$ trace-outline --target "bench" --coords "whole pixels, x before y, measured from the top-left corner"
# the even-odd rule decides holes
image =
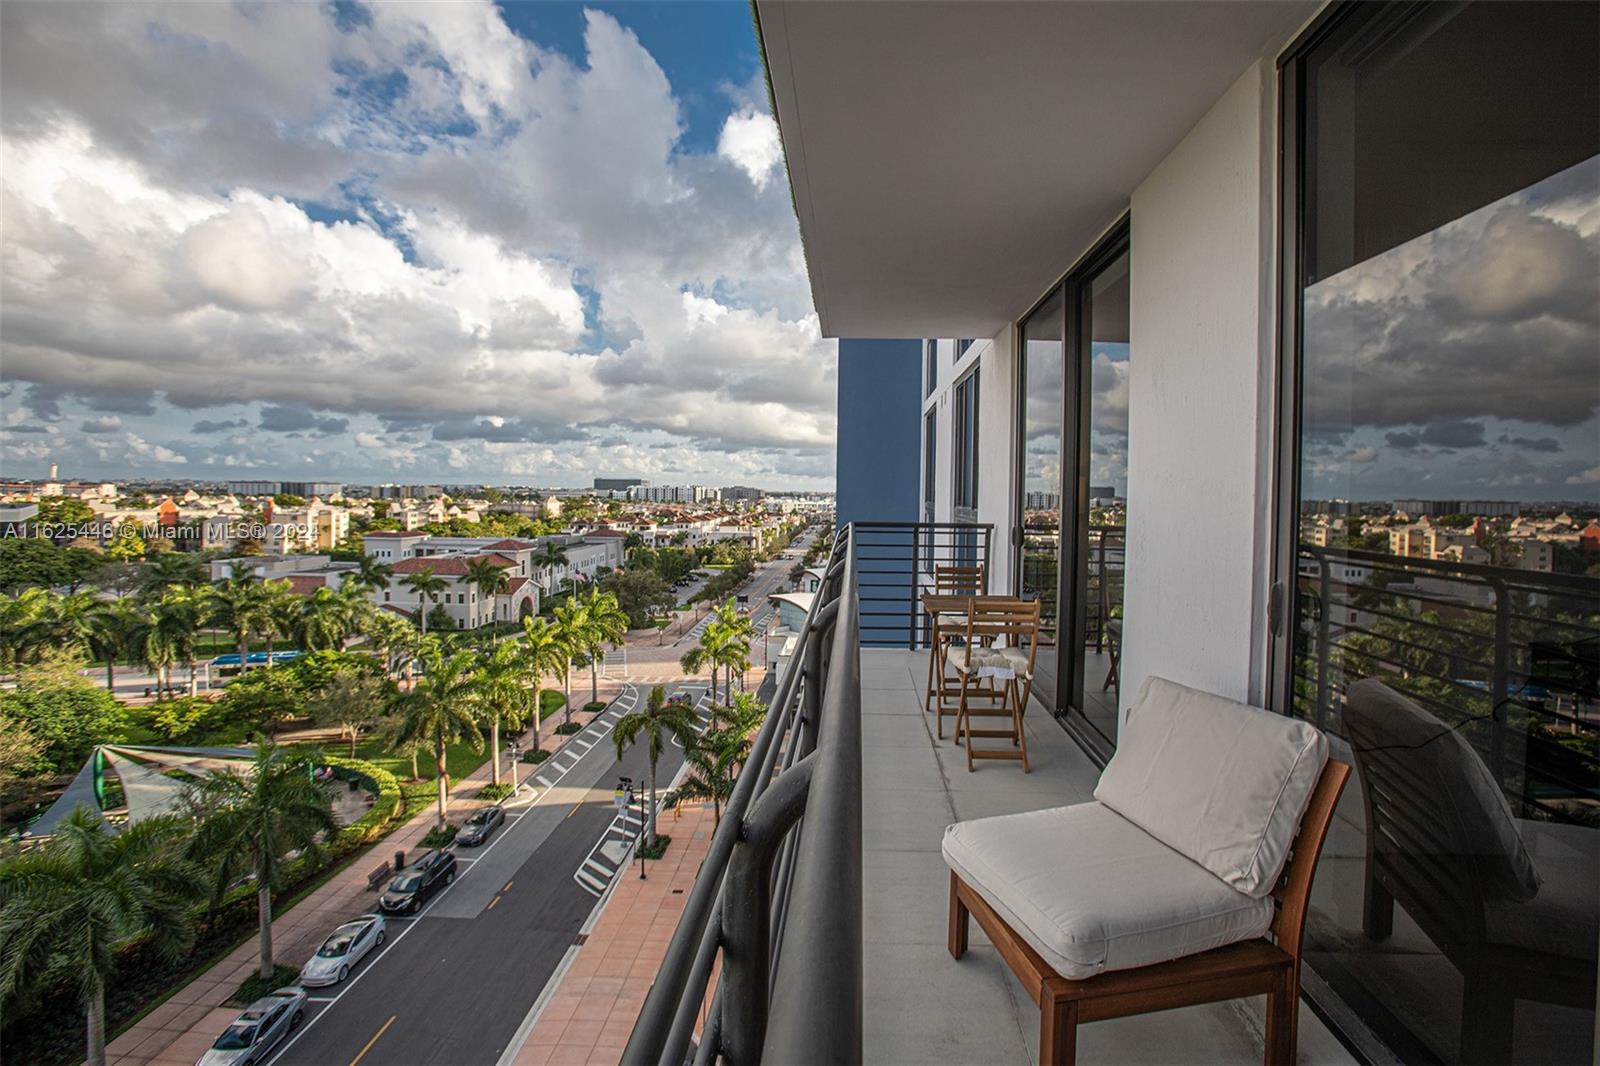
[[[393,870],[392,863],[385,862],[370,873],[367,879],[367,891],[374,891],[387,879],[391,876]]]

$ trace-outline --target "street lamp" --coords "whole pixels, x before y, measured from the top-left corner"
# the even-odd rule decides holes
[[[510,773],[513,795],[518,791],[519,787],[517,773],[517,768],[521,751],[519,738],[514,736],[509,739],[507,746],[507,752],[511,761]]]

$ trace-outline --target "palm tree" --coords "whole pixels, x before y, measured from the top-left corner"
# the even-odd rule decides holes
[[[566,547],[554,539],[545,540],[542,550],[532,557],[532,565],[537,568],[547,570],[549,577],[548,592],[553,595],[557,588],[556,571],[558,567],[564,568],[568,561],[568,553]]]
[[[503,565],[485,557],[468,560],[465,577],[467,583],[474,586],[487,603],[491,626],[496,622],[493,608],[495,596],[509,591],[510,580]]]
[[[378,561],[371,555],[363,555],[357,561],[357,573],[347,578],[343,584],[348,585],[353,582],[369,591],[380,591],[389,587],[392,581],[394,572],[392,565]]]
[[[510,729],[520,729],[528,714],[528,690],[524,685],[526,670],[523,651],[513,643],[496,646],[478,672],[478,689],[484,715],[490,723],[491,778],[494,785],[500,785],[500,730],[502,722]]]
[[[615,646],[624,640],[629,624],[628,616],[622,611],[615,594],[591,588],[583,603],[588,616],[585,648],[590,660],[591,682],[591,702],[598,702],[598,662],[603,659],[605,646],[609,644]]]
[[[0,662],[8,665],[20,662],[25,656],[38,632],[33,624],[47,613],[53,593],[46,589],[31,586],[14,596],[0,596]]]
[[[128,649],[137,630],[139,619],[137,609],[131,601],[124,599],[99,601],[93,614],[89,642],[92,653],[105,658],[107,692],[115,692],[115,666],[117,661]]]
[[[347,594],[343,596],[331,587],[323,586],[302,602],[299,623],[302,646],[308,650],[339,650],[346,636],[355,628],[352,605]]]
[[[558,629],[545,619],[528,617],[523,619],[524,638],[519,647],[524,669],[531,683],[532,704],[533,750],[540,750],[540,725],[542,718],[542,695],[541,680],[545,672],[558,673],[565,661],[565,653]]]
[[[482,735],[478,725],[481,706],[479,683],[474,670],[476,655],[469,651],[459,651],[446,658],[435,648],[425,652],[428,658],[426,674],[411,692],[399,697],[395,708],[399,722],[397,741],[402,744],[425,744],[431,747],[436,757],[438,793],[438,825],[445,825],[448,791],[447,749],[450,744],[466,739],[475,751],[482,751]]]
[[[572,598],[554,609],[554,626],[563,650],[564,657],[562,667],[564,703],[564,722],[570,725],[572,712],[570,678],[575,657],[589,642],[589,622],[587,609],[582,603]]]
[[[88,646],[93,632],[95,610],[100,602],[94,594],[89,592],[78,592],[65,595],[49,594],[42,603],[43,610],[31,623],[32,632],[24,638],[29,645],[73,648],[84,648]]]
[[[262,633],[265,639],[266,664],[269,669],[273,666],[274,643],[277,638],[294,639],[298,634],[301,605],[300,597],[293,592],[291,583],[287,579],[262,582],[261,590],[263,609]]]
[[[315,849],[319,836],[336,831],[328,788],[315,778],[306,759],[265,739],[257,745],[256,759],[248,769],[215,769],[189,787],[188,804],[199,820],[187,852],[196,861],[214,866],[213,898],[216,902],[241,875],[253,875],[257,889],[259,937],[259,975],[269,980],[274,972],[272,952],[272,891],[280,886],[283,859],[290,851]]]
[[[687,651],[680,659],[680,664],[686,673],[694,674],[705,668],[709,668],[710,678],[708,695],[714,701],[716,697],[718,671],[729,656],[728,645],[732,639],[730,631],[712,621],[702,629],[698,643]]]
[[[383,655],[386,676],[393,676],[396,671],[403,668],[409,673],[410,664],[420,639],[417,629],[393,613],[380,610],[370,613],[361,620],[361,628],[368,638],[373,648]]]
[[[195,695],[197,688],[198,637],[202,624],[211,611],[210,604],[211,591],[209,586],[193,586],[182,584],[175,584],[168,587],[153,606],[158,626],[167,631],[175,658],[187,665],[189,676],[188,689],[191,696]]]
[[[657,684],[652,688],[645,709],[632,711],[618,720],[612,732],[617,758],[621,761],[626,751],[642,734],[647,741],[649,810],[646,821],[646,846],[654,846],[656,839],[656,812],[657,800],[656,767],[668,737],[675,737],[687,749],[695,742],[700,721],[688,703],[666,703],[665,686]]]
[[[0,1002],[13,1002],[23,990],[63,977],[76,986],[86,1019],[86,1059],[89,1066],[105,1066],[105,986],[113,967],[116,946],[134,937],[148,937],[162,954],[175,960],[187,952],[193,941],[194,870],[180,854],[178,841],[187,827],[172,816],[146,819],[112,834],[97,815],[80,806],[58,827],[49,845],[22,854],[0,865]]]
[[[736,778],[735,764],[743,759],[743,753],[731,744],[720,743],[724,738],[718,733],[708,732],[686,748],[686,761],[690,770],[675,791],[680,800],[710,801],[713,806],[714,826],[720,825],[720,808],[731,795]]]
[[[416,571],[407,575],[402,579],[402,583],[418,597],[419,602],[418,611],[421,621],[421,631],[424,636],[427,632],[427,603],[432,602],[437,603],[437,597],[448,588],[448,582],[435,575],[431,567],[423,566]]]
[[[210,603],[210,622],[227,630],[234,639],[239,657],[241,671],[247,668],[250,638],[268,628],[268,609],[263,585],[253,571],[237,567],[232,576],[213,587]]]
[[[141,594],[147,598],[158,598],[169,586],[178,585],[193,588],[209,583],[209,575],[206,565],[198,556],[185,552],[164,552],[154,555],[140,570]]]

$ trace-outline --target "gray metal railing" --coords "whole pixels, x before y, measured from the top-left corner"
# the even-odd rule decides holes
[[[729,800],[621,1061],[627,1066],[673,1066],[709,1062],[844,1063],[861,1061],[862,987],[860,628],[854,526],[839,531],[821,584]]]

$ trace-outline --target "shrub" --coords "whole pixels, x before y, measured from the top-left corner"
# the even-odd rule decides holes
[[[477,797],[486,801],[495,802],[508,798],[514,793],[510,782],[488,783],[479,790]]]
[[[333,768],[336,777],[347,781],[354,780],[362,787],[375,795],[375,803],[362,817],[340,830],[339,841],[358,845],[368,843],[381,835],[391,821],[403,811],[404,804],[399,782],[389,771],[370,762],[341,756],[323,755],[320,762]]]
[[[544,749],[538,748],[524,753],[522,757],[523,762],[536,765],[543,762],[550,757],[550,753]]]
[[[575,722],[559,724],[554,730],[556,734],[566,736],[578,733],[584,727],[580,724]]]
[[[648,860],[656,860],[662,857],[673,839],[668,835],[658,833],[653,846],[641,843],[639,847],[639,855]]]
[[[420,846],[426,849],[445,848],[453,842],[458,832],[458,827],[447,823],[442,826],[435,826],[421,839]]]
[[[294,967],[283,964],[277,964],[271,977],[263,979],[258,972],[253,974],[244,981],[227,1001],[232,1006],[245,1007],[257,999],[274,991],[278,988],[298,983],[299,971]]]
[[[593,701],[585,704],[583,711],[587,713],[599,713],[605,710],[608,705],[606,701]]]

